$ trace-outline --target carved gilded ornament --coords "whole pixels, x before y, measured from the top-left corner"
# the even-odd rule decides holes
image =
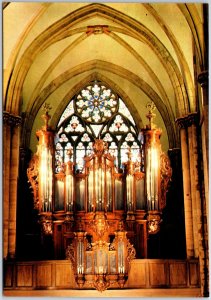
[[[159,213],[157,214],[150,214],[147,216],[148,226],[148,233],[151,234],[155,234],[159,232],[160,230],[160,224],[162,221]]]
[[[166,205],[166,193],[168,192],[168,188],[172,175],[172,169],[170,165],[170,161],[167,155],[163,152],[162,151],[160,158],[160,172],[161,176],[160,189],[161,196],[160,199],[160,203],[159,207],[161,211]]]
[[[99,240],[100,239],[104,236],[104,235],[108,229],[109,227],[106,217],[107,216],[103,213],[104,214],[95,214],[95,216],[91,224],[91,227],[96,234]]]
[[[94,242],[89,243],[86,238],[87,234],[91,234],[93,229],[91,223],[87,229],[87,233],[83,231],[79,231],[75,232],[75,237],[71,245],[68,246],[66,252],[66,258],[71,261],[71,265],[74,271],[76,282],[79,288],[90,287],[94,288],[101,292],[113,286],[123,288],[127,278],[131,260],[135,259],[136,252],[134,247],[130,243],[126,236],[127,232],[123,230],[123,224],[120,220],[118,227],[118,229],[115,233],[115,237],[112,243],[109,243],[102,233],[101,229],[106,227],[100,225],[100,232],[94,237]],[[101,213],[100,217],[95,219],[95,225],[101,224],[102,219],[104,222],[106,219]],[[87,255],[92,259],[90,264],[91,268],[88,273],[86,268],[87,264]],[[116,272],[109,272],[111,263],[116,270]],[[113,257],[114,261],[110,258]]]
[[[42,234],[45,235],[52,235],[53,233],[53,226],[52,215],[51,213],[49,214],[40,214],[40,217],[39,222],[41,225]]]
[[[28,182],[30,182],[34,197],[33,196],[34,204],[34,209],[40,210],[39,209],[39,176],[38,178],[39,173],[38,169],[39,163],[39,156],[36,154],[34,154],[29,164],[29,166],[27,170]]]
[[[68,245],[68,246],[66,250],[66,254],[65,252],[66,256],[66,259],[71,261],[71,267],[74,271],[75,260],[74,251],[74,246],[75,245],[72,244]]]

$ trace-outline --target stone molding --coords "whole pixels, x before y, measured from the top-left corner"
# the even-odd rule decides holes
[[[20,116],[16,116],[5,111],[3,113],[3,123],[8,125],[12,127],[17,127],[21,125],[22,123],[22,118]]]
[[[198,75],[198,82],[200,83],[201,87],[208,87],[209,75],[207,70],[202,72]]]
[[[191,113],[183,117],[179,118],[176,119],[176,123],[180,129],[187,128],[194,124],[195,124],[195,125],[199,123],[199,116],[197,112],[193,112],[195,113]]]

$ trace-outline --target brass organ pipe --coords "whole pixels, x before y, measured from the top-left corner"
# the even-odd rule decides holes
[[[93,202],[94,208],[94,210],[96,210],[97,200],[97,189],[96,191],[97,187],[96,174],[96,156],[94,159],[94,163],[93,167],[94,179],[93,177],[94,181],[94,198],[93,196],[94,200]]]
[[[108,210],[108,200],[107,185],[107,179],[108,181],[107,172],[107,165],[105,162],[104,169],[104,209],[105,211]]]
[[[48,166],[48,189],[49,187],[48,194],[48,199],[49,211],[53,210],[52,209],[52,201],[51,203],[52,199],[52,154],[51,156],[50,150],[48,150],[49,154],[48,152],[48,161],[49,159]]]
[[[152,210],[156,209],[154,207],[154,175],[153,160],[153,152],[154,150],[151,144],[150,159],[151,163],[150,176],[151,193],[151,198]]]
[[[146,178],[147,182],[146,181],[147,185],[147,204],[149,205],[147,205],[149,210],[151,210],[151,200],[150,185],[151,187],[150,182],[150,168],[151,170],[150,165],[150,149],[148,146],[146,157],[146,174],[147,174]]]

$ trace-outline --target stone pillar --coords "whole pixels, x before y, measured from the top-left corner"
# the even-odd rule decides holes
[[[199,154],[199,145],[198,136],[199,124],[198,120],[197,115],[191,114],[188,117],[190,127],[192,132],[193,154],[193,159],[194,181],[194,185],[195,189],[194,189],[196,205],[196,219],[195,217],[197,227],[198,239],[198,249],[199,255],[201,284],[202,296],[206,296],[208,292],[208,288],[209,284],[208,277],[208,234],[207,229],[206,202],[203,198],[202,187],[203,182],[202,181],[202,177],[200,180],[201,170]]]
[[[200,83],[201,87],[201,94],[202,114],[200,122],[201,124],[202,147],[203,158],[204,178],[205,189],[206,209],[206,213],[209,221],[209,174],[208,169],[209,163],[208,159],[209,149],[209,145],[208,118],[209,109],[208,100],[208,71],[205,71],[198,75],[198,82]]]
[[[184,199],[184,205],[185,221],[186,243],[186,248],[187,258],[191,258],[194,257],[194,253],[193,232],[193,225],[192,206],[191,191],[190,170],[189,156],[188,149],[187,136],[186,127],[186,123],[185,119],[181,118],[182,119],[177,119],[177,124],[179,125],[180,129],[181,146],[182,160],[183,183]]]
[[[192,118],[192,120],[189,120],[189,118],[186,118],[186,120],[188,128],[187,127],[188,135],[188,148],[189,152],[190,168],[191,189],[192,207],[192,215],[194,222],[193,223],[193,229],[194,249],[194,257],[198,257],[199,256],[198,243],[198,229],[197,222],[195,222],[195,220],[197,220],[196,198],[196,193],[197,193],[196,189],[197,187],[195,183],[195,162],[193,141],[194,137],[192,130],[191,123],[194,119],[195,115],[193,113]]]
[[[199,258],[200,273],[201,285],[201,291],[202,296],[208,296],[208,276],[208,240],[207,225],[206,206],[206,202],[204,198],[203,189],[203,175],[201,170],[200,147],[200,137],[199,139],[200,131],[198,113],[192,113],[182,118],[177,120],[177,121],[181,128],[180,132],[181,136],[182,160],[183,167],[188,169],[188,162],[189,164],[189,172],[183,172],[183,181],[186,185],[186,187],[184,183],[184,197],[185,197],[187,185],[187,181],[190,185],[192,214],[192,222],[194,245],[194,256]],[[189,245],[188,236],[186,234],[186,241]],[[185,221],[188,223],[187,218],[185,214]],[[185,176],[189,176],[189,178],[184,178]],[[188,143],[186,142],[188,137]],[[185,203],[187,200],[185,198]],[[186,208],[186,202],[185,205]]]
[[[8,121],[8,117],[7,115],[5,116],[4,114],[3,119],[3,139],[4,143],[3,152],[3,258],[7,260],[8,254],[8,240],[9,220],[9,187],[10,167],[10,149],[11,137],[10,126]]]
[[[5,111],[3,116],[4,122],[4,183],[4,208],[3,218],[5,227],[4,234],[4,259],[11,258],[11,259],[15,258],[16,242],[16,220],[17,198],[17,182],[18,178],[19,156],[19,126],[21,123],[21,117],[12,115],[6,112]]]

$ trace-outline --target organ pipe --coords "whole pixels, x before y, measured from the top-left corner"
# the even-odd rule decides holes
[[[108,212],[113,213],[115,210],[124,211],[128,214],[127,219],[134,220],[137,207],[144,211],[148,217],[148,223],[152,225],[152,220],[159,219],[162,210],[165,206],[166,193],[168,182],[171,176],[171,170],[168,159],[161,150],[160,138],[161,134],[161,129],[157,129],[152,121],[155,115],[153,112],[155,106],[151,103],[147,105],[149,112],[147,116],[149,123],[142,131],[144,138],[144,156],[145,174],[140,171],[140,159],[131,156],[139,154],[134,154],[130,148],[128,148],[128,158],[123,173],[117,173],[115,165],[115,157],[110,154],[108,150],[108,144],[100,139],[96,139],[93,145],[93,153],[84,157],[84,167],[80,174],[74,172],[74,165],[71,161],[72,152],[68,152],[69,159],[62,167],[62,174],[55,174],[61,176],[55,176],[54,157],[54,135],[53,131],[48,124],[50,117],[48,113],[50,109],[49,105],[45,104],[43,118],[45,123],[41,130],[37,131],[37,135],[39,139],[38,149],[31,163],[28,173],[29,180],[35,190],[34,195],[38,195],[39,213],[44,214],[53,213],[57,213],[55,202],[55,197],[64,197],[57,203],[64,203],[64,205],[57,206],[73,216],[75,212],[82,211],[91,213],[96,212]],[[59,177],[64,183],[62,186],[63,192],[54,191],[56,189],[55,180]],[[142,190],[145,185],[143,193],[139,196],[136,190],[140,183]],[[154,232],[151,225],[150,233]],[[141,204],[137,203],[140,197]],[[168,166],[166,170],[163,165]],[[33,174],[38,173],[37,177]]]

